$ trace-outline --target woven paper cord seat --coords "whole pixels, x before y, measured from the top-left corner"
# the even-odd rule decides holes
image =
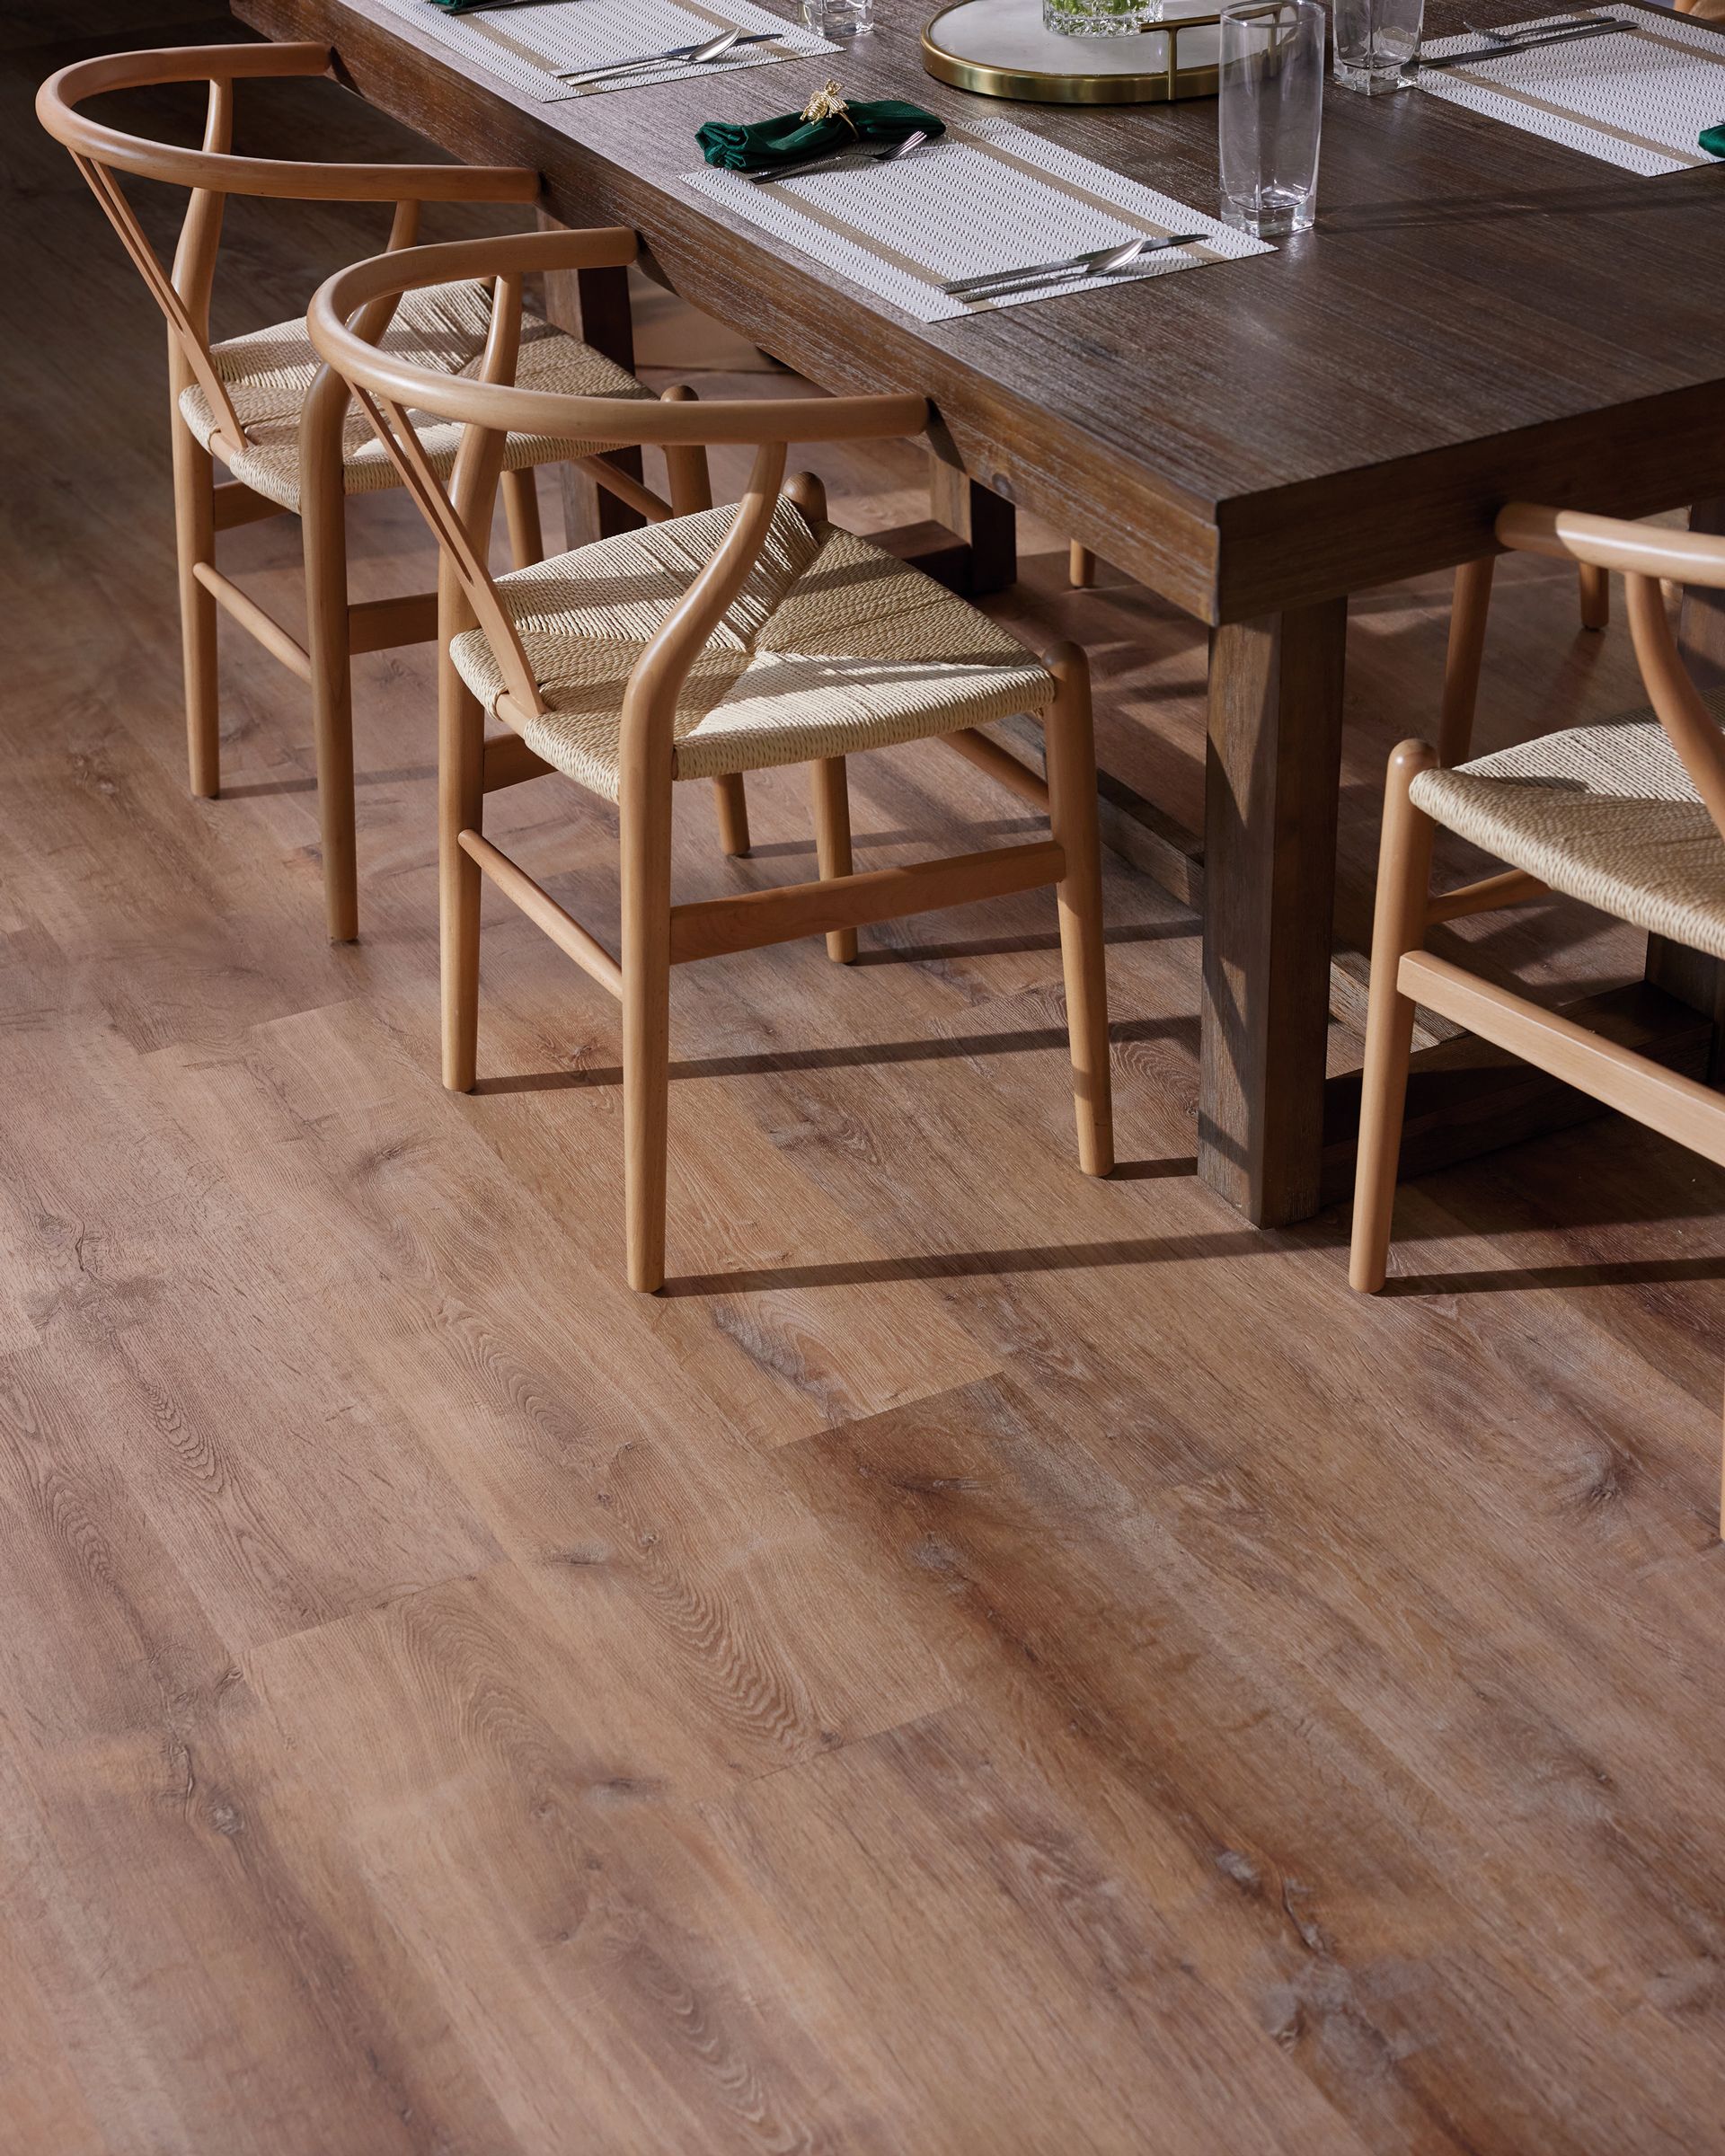
[[[1718,957],[1725,957],[1725,845],[1656,717],[1644,709],[1610,722],[1551,734],[1452,769],[1423,772],[1413,780],[1410,797],[1434,821],[1562,892],[1646,930]],[[1705,700],[1715,719],[1725,722],[1725,689],[1714,689]]]
[[[297,511],[300,499],[298,427],[301,410],[321,366],[301,321],[262,330],[211,347],[211,357],[248,434],[248,446],[228,464],[234,476],[282,507]],[[381,349],[456,375],[477,373],[490,324],[491,287],[477,280],[428,287],[404,295]],[[543,321],[529,316],[523,324],[518,377],[521,387],[583,396],[650,397],[625,370],[601,354]],[[348,493],[385,490],[400,484],[395,470],[358,407],[350,407],[343,429],[344,482]],[[590,452],[595,446],[513,434],[509,437],[504,464],[517,469]],[[424,420],[420,432],[439,476],[447,479],[463,431],[458,424]],[[181,411],[200,443],[208,448],[216,424],[202,390],[194,384],[181,393]]]
[[[812,528],[789,499],[780,500],[757,565],[687,679],[676,718],[675,777],[709,777],[890,746],[1047,707],[1056,694],[1053,678],[1015,639],[972,606],[866,540],[825,524]],[[603,540],[497,580],[549,710],[518,727],[534,751],[592,791],[617,799],[619,718],[625,683],[644,645],[721,543],[736,512],[725,507]],[[451,655],[467,685],[489,711],[505,685],[483,633],[472,630],[454,639]]]

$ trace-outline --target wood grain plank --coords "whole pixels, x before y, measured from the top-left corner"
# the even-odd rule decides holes
[[[22,189],[0,251],[33,335],[0,341],[0,385],[32,429],[4,539],[6,787],[0,794],[0,2146],[141,2155],[1229,2147],[1647,2156],[1716,2136],[1721,1701],[1715,1494],[1725,1179],[1611,1121],[1411,1184],[1383,1299],[1345,1293],[1337,1222],[1244,1228],[1192,1171],[1199,1102],[1198,923],[1122,861],[1109,871],[1115,1073],[1125,1175],[1092,1185],[1073,1163],[1054,923],[1045,894],[865,934],[854,968],[817,948],[690,968],[677,985],[676,1293],[647,1303],[621,1287],[615,1038],[609,1005],[500,906],[486,922],[483,1091],[445,1097],[436,1081],[434,687],[428,653],[373,654],[357,687],[366,942],[323,943],[304,701],[266,656],[222,658],[230,792],[184,796],[159,335],[60,153],[30,126],[28,97],[86,33],[111,44],[235,34],[203,0],[118,11],[109,0],[0,34]],[[1438,116],[1447,178],[1387,204],[1379,162],[1407,127],[1352,100],[1326,142],[1345,280],[1381,257],[1382,333],[1357,345],[1359,411],[1378,446],[1398,425],[1429,447],[1444,414],[1486,399],[1469,259],[1531,278],[1508,306],[1526,378],[1499,385],[1514,418],[1545,420],[1587,376],[1597,401],[1692,387],[1717,372],[1712,262],[1668,278],[1666,356],[1616,346],[1591,258],[1565,284],[1562,246],[1631,232],[1673,270],[1655,226],[1691,216],[1618,186],[1539,208],[1558,152],[1517,147],[1508,182],[1469,166],[1479,129]],[[1116,572],[1066,587],[1066,543],[1104,505],[1197,589],[1215,583],[1216,505],[1181,500],[1172,446],[1154,517],[1094,481],[1099,450],[1036,484],[1071,522],[1020,517],[1021,584],[987,603],[1033,634],[1091,646],[1110,763],[1141,793],[1194,822],[1206,737],[1201,632]],[[1340,754],[1341,924],[1368,886],[1384,755],[1435,715],[1446,588],[1437,579],[1358,597]],[[1540,563],[1506,562],[1488,652],[1481,747],[1637,701],[1626,639],[1579,636],[1571,579]],[[1037,835],[1026,806],[935,745],[856,760],[856,858],[868,867]],[[1202,278],[1167,280],[1153,315],[1096,305],[1020,310],[1024,404],[1075,417],[1058,357],[1081,308],[1108,364],[1201,411],[1218,355],[1261,384],[1276,348],[1163,349],[1146,322],[1195,327]],[[288,320],[324,268],[381,240],[375,216],[234,203],[222,326]],[[554,780],[491,797],[487,826],[608,933],[615,823]],[[801,773],[750,783],[756,856],[720,858],[704,789],[683,789],[675,854],[680,897],[742,892],[809,872]],[[1463,928],[1481,964],[1582,994],[1640,972],[1640,944],[1557,903]],[[249,148],[411,155],[406,137],[323,83],[260,92],[241,110]],[[1097,121],[1113,156],[1201,198],[1214,160],[1199,109]],[[847,524],[903,525],[923,512],[919,451],[814,457]],[[385,496],[354,504],[356,597],[425,588],[428,552],[411,509]],[[749,363],[659,290],[643,356],[713,359],[703,395],[760,385]],[[222,535],[223,562],[292,622],[293,534],[284,520]],[[1463,325],[1425,377],[1438,407],[1393,411],[1429,291]],[[704,116],[712,86],[655,92],[652,155]],[[1465,523],[1471,466],[1427,491],[1403,535]],[[619,164],[640,119],[606,98],[573,124]],[[780,305],[711,256],[708,287],[761,326]],[[1284,480],[1311,454],[1327,410],[1296,393]],[[784,322],[842,379],[847,328]],[[194,126],[176,94],[139,101],[140,122]],[[899,348],[907,371],[980,323]],[[1296,338],[1264,279],[1264,337]],[[1082,421],[1117,440],[1140,407]]]

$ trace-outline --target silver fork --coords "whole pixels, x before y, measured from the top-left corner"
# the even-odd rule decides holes
[[[1001,292],[1048,282],[1108,275],[1150,253],[1191,244],[1207,235],[1200,234],[1155,238],[1146,234],[1113,248],[1099,250],[1058,261],[1021,267],[947,282],[940,287],[944,295],[964,300],[985,298]]]
[[[838,149],[793,165],[746,175],[751,184],[759,185],[799,176],[836,165],[853,156],[856,147],[854,143]],[[860,162],[863,164],[885,164],[899,160],[928,139],[926,130],[917,130],[884,151],[871,152]]]

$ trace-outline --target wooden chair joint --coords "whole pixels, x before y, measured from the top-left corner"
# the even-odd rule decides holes
[[[473,829],[464,829],[458,835],[458,844],[488,879],[544,932],[575,963],[620,1001],[624,991],[620,964],[594,936],[515,862]]]
[[[677,513],[670,504],[601,454],[572,460],[599,485],[640,513],[650,523],[666,522]]]
[[[308,651],[278,621],[237,586],[207,561],[193,564],[193,576],[231,617],[279,661],[307,684],[313,676]]]
[[[1506,870],[1447,892],[1433,896],[1427,903],[1425,919],[1429,926],[1526,902],[1548,895],[1549,886],[1529,873],[1519,870]]]
[[[941,737],[951,748],[1045,815],[1048,809],[1048,791],[1046,781],[1010,750],[977,729],[964,729]]]
[[[1664,1067],[1637,1051],[1543,1008],[1427,950],[1405,952],[1396,971],[1399,993],[1455,1020],[1470,1032],[1589,1094],[1607,1108],[1619,1110],[1720,1165],[1725,1165],[1725,1097],[1705,1084]]]
[[[1050,840],[677,906],[670,907],[670,961],[676,965],[1011,894],[1060,881],[1066,874],[1066,853],[1057,841]]]

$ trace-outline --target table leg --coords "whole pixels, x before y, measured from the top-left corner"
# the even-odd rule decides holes
[[[1725,968],[1710,956],[1656,936],[1649,936],[1645,979],[1711,1020],[1715,1032],[1706,1075],[1716,1082],[1725,1065]],[[1725,590],[1688,588],[1684,594],[1679,621],[1678,643],[1693,676],[1703,689],[1725,682]],[[1725,535],[1725,499],[1694,505],[1689,515],[1692,530]]]
[[[1316,1213],[1321,1202],[1328,997],[1336,855],[1346,605],[1345,598],[1216,629],[1211,643],[1206,804],[1206,903],[1199,1144],[1199,1173],[1258,1225],[1282,1226]]]
[[[632,313],[626,270],[618,268],[547,272],[544,279],[546,318],[632,372],[634,365]],[[641,526],[645,519],[571,463],[560,466],[567,548]],[[637,447],[612,452],[609,460],[637,481],[643,476],[642,455]],[[543,229],[564,229],[558,221],[541,212],[539,221]]]
[[[1015,510],[1013,505],[931,451],[929,459],[931,517],[963,542],[969,552],[964,588],[969,596],[978,596],[1008,589],[1017,578]]]

